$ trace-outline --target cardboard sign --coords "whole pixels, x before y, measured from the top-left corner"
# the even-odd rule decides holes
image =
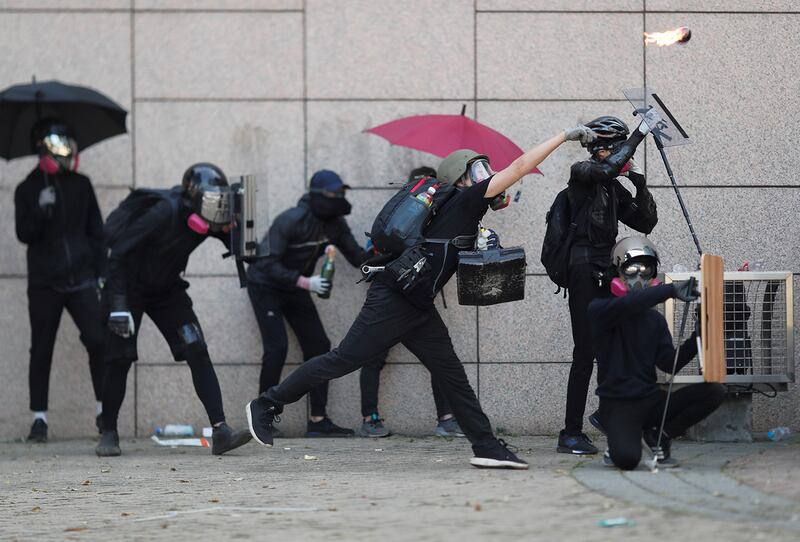
[[[701,258],[701,278],[700,282],[701,296],[701,332],[702,354],[701,359],[704,381],[709,382],[724,382],[726,378],[726,362],[724,340],[724,317],[723,313],[724,295],[724,267],[722,258],[718,256],[703,254]]]

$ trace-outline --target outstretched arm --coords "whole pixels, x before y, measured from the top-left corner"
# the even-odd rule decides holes
[[[589,142],[594,140],[597,136],[593,131],[583,125],[578,125],[554,136],[529,150],[515,160],[508,166],[493,176],[490,181],[485,194],[485,198],[492,198],[502,193],[540,164],[557,148],[566,141],[576,141]]]

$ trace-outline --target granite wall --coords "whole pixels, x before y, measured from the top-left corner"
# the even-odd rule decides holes
[[[798,312],[800,257],[797,220],[800,184],[794,170],[800,135],[793,122],[800,120],[800,79],[795,61],[800,54],[800,6],[789,0],[757,2],[708,0],[469,0],[380,2],[359,0],[0,0],[0,85],[54,78],[99,88],[130,111],[128,134],[91,148],[82,155],[82,169],[93,179],[103,212],[108,213],[131,188],[175,185],[189,163],[213,161],[230,174],[264,173],[259,195],[262,225],[302,196],[310,173],[322,167],[336,170],[353,186],[351,226],[359,239],[389,192],[385,184],[421,164],[438,165],[436,157],[390,145],[362,130],[402,116],[427,113],[458,113],[466,103],[467,114],[503,132],[526,148],[562,129],[604,113],[634,121],[619,89],[648,85],[658,90],[681,120],[695,143],[668,151],[705,251],[724,255],[730,269],[743,259],[764,259],[769,269],[793,271]],[[553,433],[561,427],[571,345],[566,301],[555,294],[538,261],[546,209],[564,182],[568,166],[585,155],[578,145],[565,145],[541,166],[544,175],[525,178],[519,203],[486,219],[487,226],[500,228],[505,244],[523,244],[530,254],[526,301],[490,308],[458,307],[454,285],[447,287],[448,308],[442,311],[469,376],[494,424],[512,432]],[[187,270],[195,305],[206,332],[231,422],[243,425],[243,402],[256,393],[261,351],[257,328],[245,292],[239,289],[232,263],[220,260],[221,246],[209,241],[194,255]],[[29,424],[27,380],[29,337],[24,249],[13,234],[13,189],[33,165],[32,158],[0,163],[0,214],[7,225],[0,241],[0,438],[23,437]],[[171,422],[205,423],[186,366],[172,362],[165,343],[148,321],[140,334],[141,359],[130,377],[120,427],[123,434],[148,435],[154,425]],[[53,438],[92,434],[94,405],[85,355],[72,322],[65,315],[59,334],[51,380],[50,427]],[[382,377],[381,407],[389,425],[400,433],[423,434],[433,430],[435,415],[426,371],[403,347],[395,347]],[[662,216],[653,238],[662,250],[664,268],[696,262],[692,242],[654,147],[649,144],[642,157]],[[365,294],[355,272],[340,265],[332,298],[317,303],[334,344],[342,339]],[[776,399],[755,399],[755,428],[786,424],[800,429],[800,391],[796,385]],[[336,421],[354,427],[360,418],[357,374],[332,382],[330,412]],[[690,44],[668,48],[644,47],[641,34],[684,25],[694,30]],[[302,431],[307,407],[304,400],[288,409],[282,426],[289,434]],[[292,338],[287,372],[300,362],[299,348]]]

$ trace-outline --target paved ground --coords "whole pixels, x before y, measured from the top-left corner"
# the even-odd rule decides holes
[[[656,540],[796,540],[800,537],[800,441],[727,445],[677,442],[674,454],[685,459],[684,469],[654,474],[641,470],[625,474],[601,466],[599,458],[581,459],[554,453],[552,437],[512,438],[532,465],[529,471],[486,471],[469,467],[470,449],[463,440],[391,438],[379,441],[286,439],[270,450],[251,444],[227,457],[215,458],[206,449],[164,449],[145,439],[123,441],[123,457],[100,460],[92,454],[94,441],[53,442],[46,445],[0,443],[0,540],[108,540],[119,539],[164,540],[205,539],[314,540],[566,540],[642,540],[653,535]],[[596,522],[619,516],[633,520],[636,524],[606,529]]]

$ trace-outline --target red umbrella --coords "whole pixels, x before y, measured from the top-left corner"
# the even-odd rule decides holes
[[[502,134],[464,115],[464,108],[461,115],[420,115],[401,118],[364,131],[381,136],[393,144],[411,148],[443,157],[458,149],[470,149],[489,157],[492,167],[496,172],[502,170],[523,154],[523,150]],[[531,173],[542,174],[538,168],[534,168]]]

